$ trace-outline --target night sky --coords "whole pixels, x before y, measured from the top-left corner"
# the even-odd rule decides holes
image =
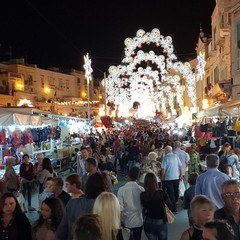
[[[211,31],[211,15],[215,6],[215,0],[137,0],[120,1],[90,0],[22,0],[16,1],[12,0],[4,1],[1,7],[0,20],[0,60],[8,60],[10,47],[12,50],[12,58],[25,58],[26,63],[35,64],[41,68],[58,67],[62,71],[74,68],[81,71],[83,67],[83,56],[88,52],[92,60],[93,74],[97,77],[103,78],[103,72],[108,70],[111,65],[117,65],[121,62],[124,52],[124,40],[128,37],[134,38],[138,29],[142,29],[148,32],[154,28],[158,28],[163,36],[172,35],[175,52],[179,60],[186,61],[195,56],[195,50],[201,24],[206,36],[210,37]]]

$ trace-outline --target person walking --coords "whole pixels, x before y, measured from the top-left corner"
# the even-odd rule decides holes
[[[223,144],[223,148],[224,152],[221,156],[220,159],[220,163],[224,162],[224,166],[226,164],[231,164],[233,168],[233,177],[239,177],[239,173],[240,167],[239,159],[238,155],[234,153],[230,144],[230,143],[227,142]],[[220,172],[221,171],[223,170],[219,168]],[[223,166],[222,166],[223,168],[225,167]]]
[[[32,193],[33,183],[35,179],[33,164],[30,162],[29,161],[29,156],[28,154],[24,154],[23,157],[23,161],[24,161],[20,166],[20,175],[22,178],[22,191],[24,198],[27,192],[28,210],[31,211],[35,211],[36,209],[32,207],[31,203],[32,197]]]
[[[137,184],[137,180],[141,171],[140,170],[137,166],[131,168],[128,175],[128,179],[129,181],[123,186],[118,189],[117,196],[119,200],[121,208],[122,215],[122,219],[123,223],[126,228],[130,229],[131,232],[134,240],[141,240],[142,230],[143,226],[143,222],[142,209],[140,199],[140,195],[143,191],[144,193],[144,188]]]
[[[144,231],[146,235],[149,240],[155,239],[156,240],[167,240],[168,232],[167,220],[164,211],[164,203],[166,203],[170,209],[172,208],[170,199],[166,193],[161,189],[159,189],[158,184],[156,177],[154,173],[147,173],[144,180],[144,186],[145,192],[142,192],[140,196],[141,202],[143,208],[144,220]]]
[[[117,197],[112,193],[108,192],[103,192],[97,197],[93,207],[93,214],[97,214],[100,218],[101,225],[102,227],[102,238],[100,239],[109,240],[123,240],[122,234],[121,223],[121,213],[119,201]],[[108,214],[105,213],[107,212]]]
[[[13,167],[13,166],[15,163],[15,158],[11,156],[8,156],[6,160],[6,170],[4,175],[3,178],[4,183],[7,191],[12,192],[14,192],[18,190],[18,184],[17,175]]]
[[[177,155],[172,152],[172,147],[170,146],[166,146],[165,149],[165,155],[163,159],[161,171],[162,180],[162,184],[163,188],[168,194],[173,206],[173,212],[177,214],[177,204],[176,204],[179,198],[179,180],[182,180],[182,164],[180,160]]]
[[[185,187],[186,188],[187,188],[188,182],[187,183],[188,179],[188,163],[190,159],[189,154],[183,150],[181,148],[181,143],[180,141],[176,141],[175,140],[174,145],[173,153],[177,155],[180,160],[182,164],[182,175]]]
[[[216,209],[222,208],[224,204],[224,203],[221,196],[221,186],[225,181],[230,180],[230,177],[223,173],[218,170],[219,160],[219,159],[218,155],[214,154],[210,154],[206,156],[206,159],[207,171],[201,174],[197,177],[195,189],[195,195],[203,194],[212,200],[214,204]]]

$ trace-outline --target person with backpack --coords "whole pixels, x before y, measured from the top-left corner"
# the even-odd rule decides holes
[[[230,143],[227,142],[223,144],[223,149],[224,153],[222,155],[220,159],[219,170],[219,171],[224,172],[224,165],[229,164],[231,164],[233,167],[233,177],[237,177],[238,179],[239,175],[240,165],[238,156],[232,151]]]

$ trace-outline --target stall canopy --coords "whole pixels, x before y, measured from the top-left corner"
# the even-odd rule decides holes
[[[222,104],[220,104],[211,108],[204,110],[206,111],[201,111],[196,114],[196,118],[199,119],[203,117],[209,117],[224,116],[239,117],[240,115],[240,100],[233,100]]]
[[[0,126],[19,125],[23,125],[40,126],[42,125],[42,121],[41,116],[37,115],[33,115],[30,111],[26,111],[26,109],[8,108],[0,108]]]

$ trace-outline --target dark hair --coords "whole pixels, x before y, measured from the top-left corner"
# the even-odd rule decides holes
[[[48,158],[44,158],[42,164],[42,169],[46,169],[47,170],[51,173],[53,173],[53,170],[50,159]]]
[[[99,217],[97,214],[87,214],[81,217],[75,222],[73,230],[73,239],[75,240],[79,239],[90,240],[101,240],[102,236],[102,229]]]
[[[85,190],[85,192],[86,198],[91,199],[95,199],[101,193],[106,191],[109,192],[111,188],[110,183],[111,185],[111,181],[108,180],[108,175],[105,173],[103,173],[97,172],[91,175],[90,175],[86,183]]]
[[[223,170],[226,174],[227,167],[231,167],[233,171],[233,165],[231,164],[225,164],[224,163]]]
[[[193,172],[189,174],[188,179],[188,183],[192,186],[196,184],[197,176],[198,178],[198,173],[194,172]]]
[[[97,163],[96,159],[92,158],[87,158],[85,161],[90,165],[91,165],[95,167],[97,167]]]
[[[133,166],[130,170],[128,175],[129,177],[132,181],[136,181],[138,178],[140,173],[140,169],[139,168],[135,166],[134,168]]]
[[[53,177],[49,177],[48,176],[47,181],[52,181]]]
[[[216,235],[217,236],[215,236],[217,240],[233,240],[235,239],[235,235],[233,229],[226,221],[222,220],[214,220],[216,221],[209,222],[204,225],[205,228],[211,229],[215,229]]]
[[[87,150],[87,147],[83,146],[82,146],[80,150],[80,151],[85,150]]]
[[[231,144],[229,142],[225,142],[223,145],[224,149],[226,147],[231,147]]]
[[[23,213],[21,209],[21,207],[16,197],[13,193],[9,192],[7,192],[3,194],[0,199],[0,215],[4,214],[3,213],[3,210],[6,198],[13,198],[15,200],[16,206],[16,207],[13,213],[13,216],[19,215]]]
[[[238,182],[236,180],[232,179],[230,180],[228,180],[222,183],[222,187],[221,185],[222,191],[223,191],[226,186],[240,186]]]
[[[106,157],[107,157],[107,153],[105,152],[101,152],[99,155],[99,156],[102,155]]]
[[[159,141],[158,143],[157,141],[155,148],[162,148],[163,146],[163,142]]]
[[[62,178],[57,177],[53,177],[55,178],[52,178],[52,181],[57,183],[58,186],[63,187],[64,182],[63,182]]]
[[[149,197],[153,197],[158,188],[158,185],[156,177],[154,173],[148,172],[150,173],[147,173],[144,179],[144,187],[146,195],[151,196]]]
[[[23,160],[26,155],[29,159],[29,155],[28,154],[24,154],[22,158],[23,158]]]
[[[60,223],[63,216],[64,211],[64,207],[62,202],[59,198],[55,197],[48,197],[50,198],[46,198],[42,203],[46,204],[51,210],[51,220],[50,222],[51,224],[47,226],[51,230],[56,231],[56,230]],[[33,227],[33,231],[36,232],[38,228],[42,226],[43,225],[45,221],[40,213],[39,219],[35,222],[35,223]]]
[[[80,175],[76,174],[72,174],[68,176],[67,175],[66,182],[68,182],[72,185],[75,184],[77,189],[81,189],[81,180]]]

